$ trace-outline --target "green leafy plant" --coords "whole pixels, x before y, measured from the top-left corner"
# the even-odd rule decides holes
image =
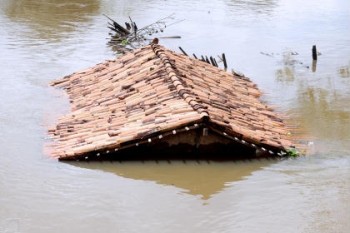
[[[126,39],[125,39],[121,41],[121,45],[126,46],[128,44],[128,40]]]
[[[295,158],[299,156],[300,154],[295,148],[291,148],[286,151],[287,155],[287,157],[290,157]]]

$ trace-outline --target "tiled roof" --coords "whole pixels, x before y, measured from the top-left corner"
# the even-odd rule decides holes
[[[170,51],[159,45],[150,45],[121,56],[115,60],[107,61],[85,70],[65,77],[54,82],[53,86],[62,87],[67,91],[71,104],[71,112],[67,115],[60,118],[56,126],[48,131],[53,137],[52,155],[61,159],[79,158],[88,153],[122,149],[129,142],[137,142],[178,129],[203,122],[211,126],[213,130],[233,140],[268,150],[272,153],[283,151],[292,144],[288,139],[288,132],[282,120],[267,106],[259,100],[260,93],[255,84],[248,80],[237,77],[223,70],[201,61]]]

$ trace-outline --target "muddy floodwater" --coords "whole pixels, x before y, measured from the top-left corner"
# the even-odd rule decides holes
[[[205,0],[201,1],[179,0],[115,0],[0,0],[0,228],[0,232],[50,233],[61,232],[157,232],[161,233],[170,232],[296,232],[345,233],[350,231],[350,0]],[[190,54],[217,55],[225,52],[230,67],[250,77],[264,93],[263,100],[288,117],[288,123],[299,128],[299,137],[307,142],[310,155],[291,160],[264,160],[218,163],[203,161],[195,162],[144,162],[62,163],[45,155],[45,146],[48,142],[47,127],[52,126],[59,116],[69,112],[69,103],[64,91],[48,86],[50,81],[116,56],[106,45],[108,34],[106,15],[124,23],[130,15],[141,27],[174,13],[181,22],[170,26],[158,37],[181,36],[181,39],[160,39],[160,44],[177,51],[179,45]],[[320,54],[317,63],[312,64],[311,45],[316,45]]]

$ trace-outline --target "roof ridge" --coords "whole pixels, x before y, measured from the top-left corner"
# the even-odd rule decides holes
[[[199,113],[202,119],[207,120],[209,119],[209,114],[205,106],[199,103],[195,97],[197,95],[183,85],[185,82],[182,78],[180,73],[174,65],[170,62],[170,58],[165,54],[164,50],[160,46],[156,44],[152,44],[151,46],[153,50],[157,57],[159,57],[165,68],[169,78],[176,89],[178,94],[189,104],[192,109]]]

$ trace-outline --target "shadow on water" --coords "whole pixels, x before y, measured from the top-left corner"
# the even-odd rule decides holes
[[[98,170],[115,174],[122,177],[130,179],[152,181],[162,185],[173,186],[185,190],[184,192],[193,195],[200,195],[203,200],[209,200],[214,194],[222,192],[226,186],[234,182],[242,180],[251,175],[252,173],[272,164],[277,161],[272,159],[262,159],[260,160],[252,160],[228,162],[196,161],[166,161],[158,162],[154,161],[140,162],[91,162],[87,163],[75,162],[65,162],[68,164],[82,168]]]
[[[340,77],[345,78],[350,78],[350,65],[346,65],[348,66],[342,66],[338,68],[338,73]]]
[[[93,19],[90,17],[99,14],[100,8],[100,0],[62,0],[58,1],[52,0],[45,1],[31,0],[23,0],[11,1],[5,0],[2,7],[6,16],[13,21],[28,26],[34,30],[34,34],[29,36],[42,39],[47,38],[54,39],[54,37],[59,36],[64,32],[68,33],[74,31],[79,26],[78,24],[82,22],[87,22]]]

